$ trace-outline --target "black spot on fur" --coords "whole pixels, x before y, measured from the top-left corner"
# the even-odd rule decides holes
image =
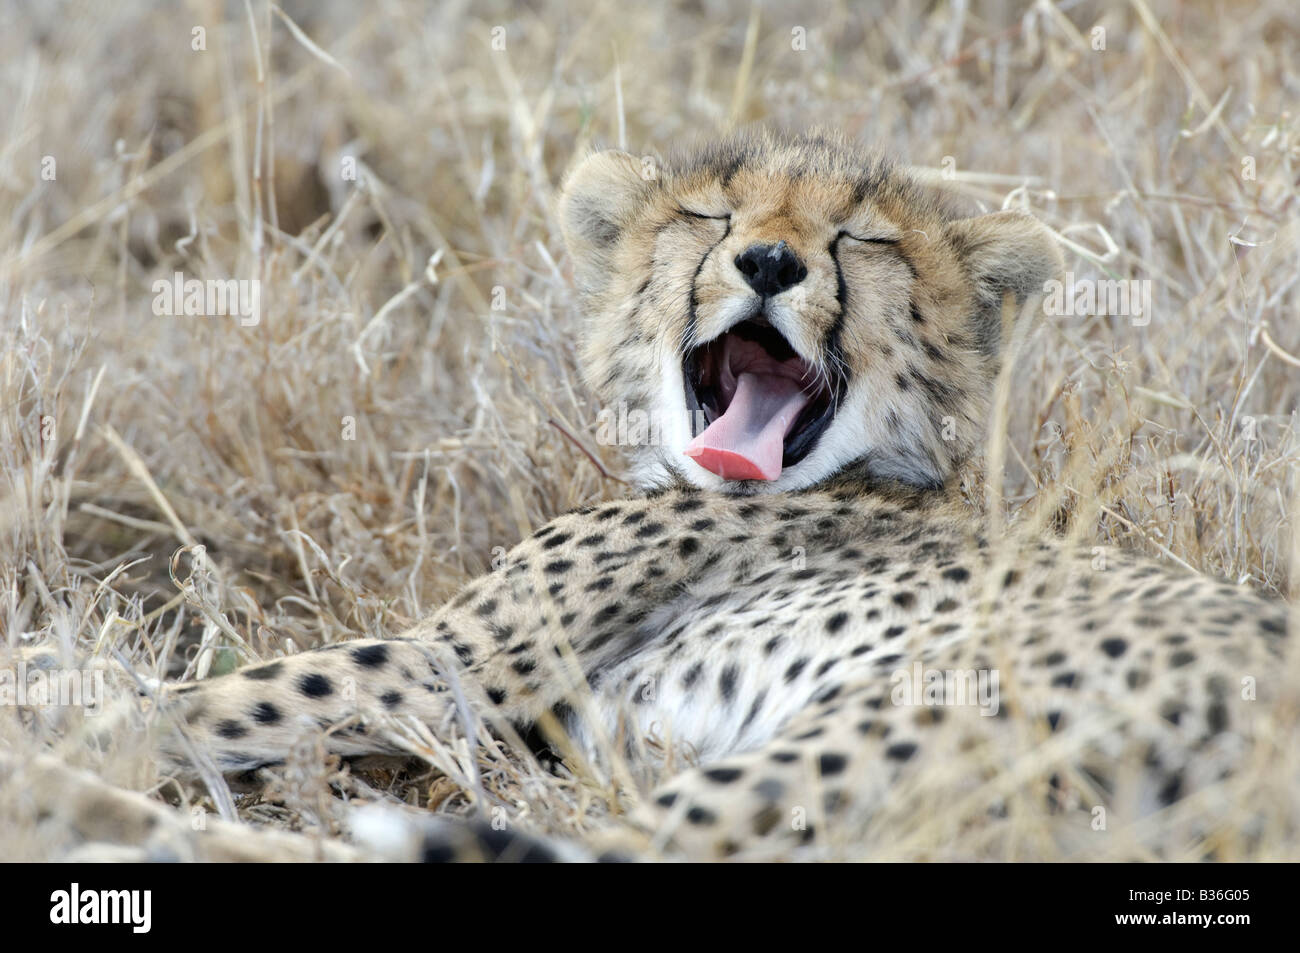
[[[729,665],[722,670],[719,679],[719,690],[724,701],[731,701],[735,693],[735,687],[739,672],[737,666],[733,665]]]
[[[274,661],[267,664],[244,669],[242,673],[244,677],[251,680],[262,681],[272,680],[280,675],[284,666],[283,661]]]
[[[1226,706],[1221,702],[1216,701],[1210,704],[1207,709],[1206,717],[1209,730],[1213,735],[1223,732],[1228,726],[1228,714]]]
[[[1128,647],[1127,642],[1121,638],[1111,638],[1104,640],[1101,644],[1101,648],[1110,658],[1117,658],[1124,654]]]
[[[743,774],[742,770],[737,768],[713,768],[703,772],[705,778],[711,781],[722,784],[729,784],[739,779]]]
[[[252,711],[251,716],[255,721],[261,724],[276,724],[282,720],[282,715],[278,708],[270,702],[266,701],[262,701],[257,704]]]
[[[389,655],[389,647],[385,645],[369,645],[353,649],[350,654],[353,661],[362,668],[371,669],[381,668],[388,661]]]
[[[556,548],[562,545],[572,539],[572,534],[568,533],[559,533],[545,540],[542,549],[547,550]]]
[[[833,776],[842,773],[845,769],[847,765],[847,760],[843,755],[835,753],[823,753],[819,759],[819,769],[822,776]]]
[[[686,818],[691,824],[699,826],[711,825],[716,823],[717,817],[715,813],[703,807],[697,805],[692,807],[687,811]]]
[[[910,742],[901,742],[890,746],[886,751],[886,757],[892,760],[905,761],[910,759],[915,753],[917,749],[917,744]]]
[[[223,738],[230,739],[238,739],[248,735],[248,728],[236,720],[223,720],[215,728],[216,734]]]
[[[333,693],[333,687],[330,681],[326,676],[316,673],[310,673],[302,676],[298,682],[299,691],[304,695],[314,698],[326,697]]]

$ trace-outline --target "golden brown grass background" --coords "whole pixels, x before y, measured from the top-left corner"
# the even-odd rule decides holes
[[[621,451],[595,443],[596,405],[579,378],[575,294],[551,204],[566,164],[591,146],[621,145],[639,156],[751,122],[831,126],[941,177],[988,209],[1025,204],[1062,236],[1077,276],[1151,280],[1156,308],[1148,326],[1102,315],[1044,321],[1012,368],[1000,478],[973,467],[964,480],[974,500],[991,483],[1013,521],[1033,516],[1095,545],[1127,545],[1273,593],[1295,595],[1297,460],[1300,455],[1300,201],[1300,8],[1292,3],[728,3],[289,2],[251,3],[5,3],[0,41],[0,465],[0,632],[9,651],[43,644],[73,660],[124,658],[141,678],[194,677],[340,639],[396,633],[488,567],[494,554],[564,510],[624,493]],[[416,765],[350,773],[338,783],[352,801],[390,797],[455,812],[502,804],[525,827],[568,835],[619,821],[614,789],[488,749],[426,738]],[[1042,834],[1027,796],[1011,836],[984,837],[976,812],[942,817],[922,798],[819,855],[850,858],[1147,857],[1150,847],[1134,832],[1065,845]],[[0,710],[0,747],[24,759],[44,746],[116,784],[220,810],[224,792],[167,783],[144,752],[140,717],[87,746],[77,713]],[[334,770],[309,750],[292,759],[271,792],[235,804],[241,818],[328,836],[346,827],[345,805],[324,786]],[[1247,848],[1227,833],[1218,856],[1296,857],[1296,761],[1281,759],[1235,781],[1224,802],[1267,809],[1271,835]],[[152,282],[179,270],[188,278],[260,278],[262,321],[154,315]],[[41,796],[17,774],[0,791],[0,857],[50,858],[78,845],[73,833],[38,817]],[[1174,856],[1200,857],[1205,844],[1176,844]]]

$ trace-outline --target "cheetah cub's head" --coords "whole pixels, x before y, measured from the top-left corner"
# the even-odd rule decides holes
[[[639,444],[639,480],[650,487],[678,478],[700,487],[742,493],[775,492],[808,487],[852,465],[875,477],[937,488],[982,438],[988,396],[998,369],[1003,294],[1028,298],[1059,272],[1062,258],[1050,233],[1027,214],[1008,211],[961,219],[947,200],[883,159],[826,136],[783,138],[765,133],[727,139],[657,167],[618,150],[593,154],[571,170],[561,194],[559,215],[589,318],[583,362],[588,379],[612,412],[636,423],[626,441]]]

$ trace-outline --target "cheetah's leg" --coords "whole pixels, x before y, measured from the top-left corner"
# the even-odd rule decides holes
[[[879,705],[880,682],[869,682],[809,708],[793,720],[773,741],[754,751],[733,755],[679,774],[658,788],[638,811],[636,820],[655,835],[659,847],[698,860],[731,856],[744,844],[749,850],[744,859],[765,859],[765,849],[774,857],[788,857],[791,845],[833,843],[826,833],[846,824],[845,807],[878,809],[916,749],[905,734],[892,730],[888,697]]]
[[[0,816],[7,824],[32,832],[31,844],[40,852],[27,859],[67,862],[365,862],[369,861],[478,862],[577,862],[631,859],[628,854],[608,851],[600,855],[580,845],[517,831],[502,831],[483,821],[433,816],[395,804],[375,804],[345,809],[354,845],[332,838],[229,822],[198,812],[180,813],[140,793],[115,787],[93,774],[69,767],[50,755],[24,757],[0,751]]]
[[[195,816],[180,813],[144,795],[111,786],[91,773],[71,768],[49,754],[24,757],[0,751],[0,800],[7,822],[16,828],[36,832],[42,860],[116,861],[181,860],[239,862],[361,861],[382,859],[376,854],[341,842],[284,831],[261,830],[204,816],[199,824]]]
[[[341,726],[326,739],[333,752],[348,755],[403,751],[390,735],[363,723],[374,714],[416,719],[438,734],[457,714],[459,699],[503,723],[532,724],[563,701],[579,707],[590,696],[585,679],[632,654],[660,633],[664,608],[681,588],[673,580],[693,578],[715,554],[707,545],[686,546],[661,523],[648,521],[646,501],[610,504],[593,514],[564,515],[515,547],[494,572],[468,585],[448,605],[398,638],[347,642],[258,665],[194,686],[180,686],[168,691],[169,709],[179,715],[185,738],[175,737],[164,747],[183,762],[192,747],[214,752],[217,767],[230,772],[278,761],[300,736],[304,725]],[[683,518],[700,519],[704,504],[687,498]]]

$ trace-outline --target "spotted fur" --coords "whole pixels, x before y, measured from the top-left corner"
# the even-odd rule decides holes
[[[1287,608],[1242,588],[1115,552],[1103,564],[1055,539],[991,538],[945,484],[980,439],[1003,337],[1003,301],[1028,299],[1061,265],[1051,234],[1020,211],[966,218],[890,162],[824,137],[727,139],[652,170],[621,152],[590,156],[569,175],[558,210],[589,321],[583,350],[592,385],[605,400],[649,408],[670,423],[664,441],[638,451],[645,496],[561,516],[518,544],[498,567],[398,639],[358,641],[273,661],[173,693],[189,742],[232,772],[279,760],[304,726],[335,726],[328,743],[342,755],[397,749],[374,725],[392,713],[445,729],[464,699],[503,725],[526,727],[554,713],[590,760],[613,773],[610,754],[672,774],[640,799],[637,817],[650,843],[676,855],[707,858],[817,844],[832,831],[869,831],[937,771],[957,770],[964,790],[996,812],[1021,782],[1027,749],[1061,802],[1057,840],[1087,828],[1090,804],[1139,819],[1211,788],[1265,748],[1284,670]],[[785,240],[807,268],[801,285],[772,299],[771,322],[805,359],[844,382],[837,412],[813,452],[773,481],[725,482],[680,455],[690,432],[683,399],[682,354],[722,333],[753,304],[733,262],[747,246]],[[899,675],[923,670],[998,672],[1000,701],[990,706],[898,703]],[[1214,831],[1214,812],[1204,800],[1173,829],[1155,825],[1145,846],[1158,853]]]

